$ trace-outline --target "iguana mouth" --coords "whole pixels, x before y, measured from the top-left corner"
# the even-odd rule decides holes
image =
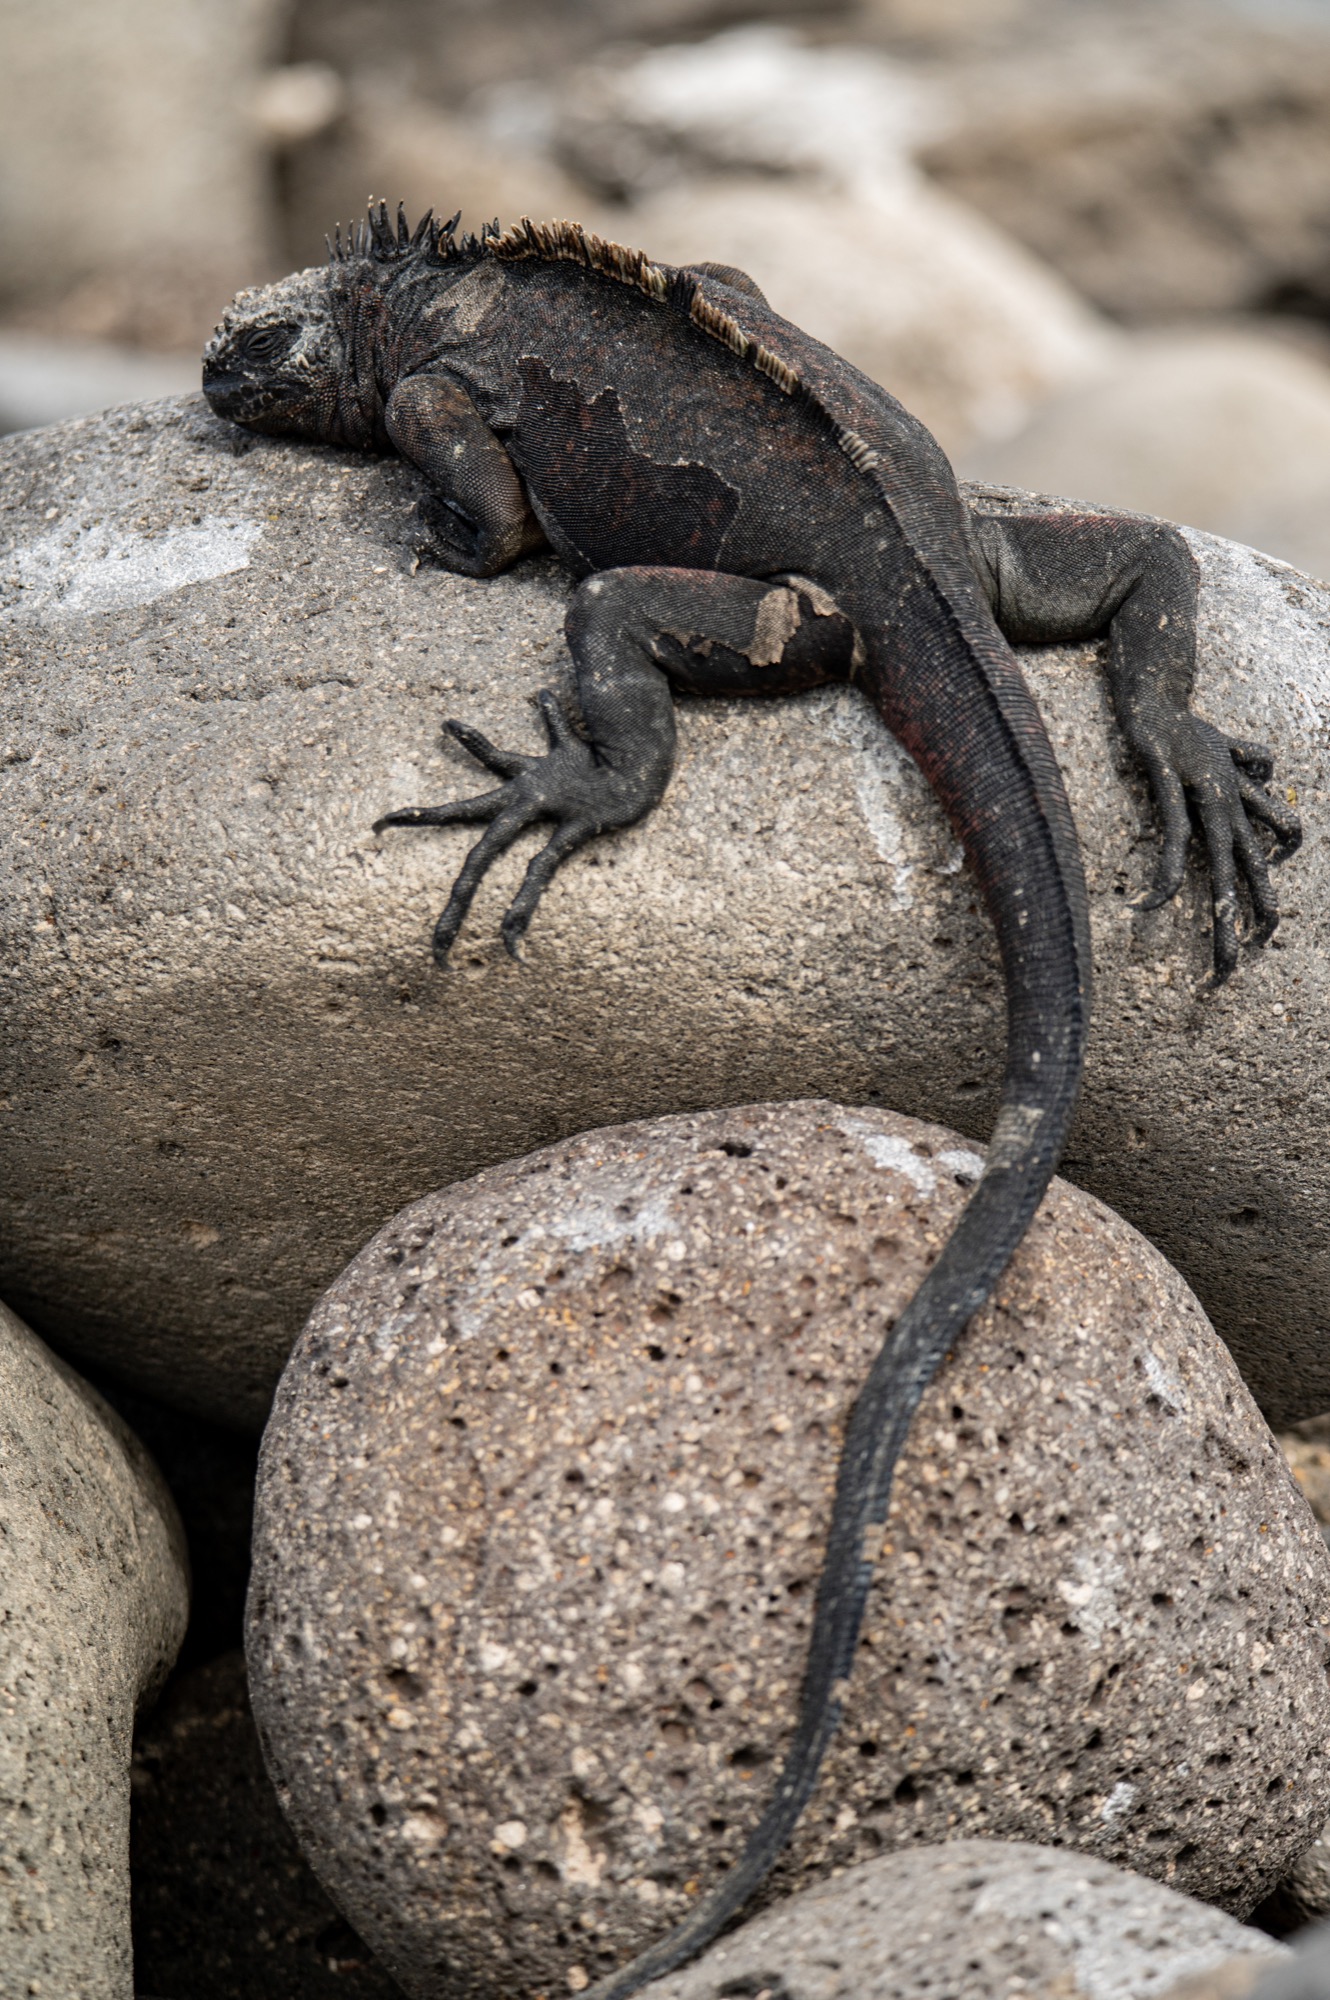
[[[205,360],[202,372],[203,393],[217,415],[238,423],[256,423],[291,399],[292,391],[279,384],[256,382],[246,374]]]

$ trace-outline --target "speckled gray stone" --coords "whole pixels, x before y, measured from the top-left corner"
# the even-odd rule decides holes
[[[561,626],[568,579],[550,562],[482,583],[412,566],[418,481],[401,465],[250,439],[187,403],[117,413],[0,443],[0,1100],[0,1287],[44,1334],[166,1399],[257,1425],[290,1344],[319,1292],[387,1215],[414,1196],[568,1133],[620,1119],[802,1093],[881,1102],[987,1137],[1006,1018],[992,937],[928,788],[857,694],[841,689],[776,703],[683,703],[678,775],[652,818],[570,862],[545,900],[521,968],[503,954],[496,925],[537,836],[507,858],[479,897],[449,974],[432,967],[429,933],[468,832],[370,833],[385,808],[474,791],[478,773],[438,724],[460,712],[502,742],[537,743],[530,691],[567,675]],[[1035,649],[1025,661],[1066,770],[1086,852],[1096,950],[1097,1016],[1083,1106],[1064,1166],[1147,1233],[1193,1282],[1269,1412],[1289,1419],[1330,1406],[1330,844],[1327,840],[1330,593],[1247,551],[1198,537],[1204,579],[1200,707],[1221,724],[1273,742],[1310,836],[1282,876],[1283,928],[1218,996],[1204,996],[1206,909],[1198,876],[1175,907],[1144,917],[1128,910],[1158,851],[1154,819],[1115,730],[1090,648]]]
[[[659,1935],[736,1852],[760,1810],[791,1729],[843,1418],[882,1334],[952,1223],[980,1161],[954,1134],[892,1116],[815,1102],[706,1113],[586,1134],[411,1205],[371,1241],[318,1305],[284,1375],[261,1454],[247,1642],[254,1708],[278,1790],[314,1869],[380,1958],[416,1998],[550,1993]],[[972,1834],[1075,1845],[1244,1913],[1313,1838],[1330,1807],[1330,1554],[1269,1432],[1195,1300],[1157,1252],[1092,1198],[1059,1183],[1001,1289],[927,1393],[906,1451],[844,1725],[772,1893],[899,1846]]]
[[[733,1994],[772,2000],[1158,2000],[1182,1977],[1208,1973],[1236,1957],[1256,1973],[1289,1955],[1270,1939],[1197,1901],[1085,1855],[1027,1845],[968,1839],[880,1858],[804,1892],[742,1926],[692,1966],[644,1989],[643,2000],[721,2000]]]
[[[183,1532],[165,1484],[136,1438],[113,1411],[8,1310],[0,1305],[0,1991],[7,2000],[129,2000],[132,1993],[129,1886],[130,1753],[134,1714],[158,1689],[179,1649],[188,1613],[188,1574]]]

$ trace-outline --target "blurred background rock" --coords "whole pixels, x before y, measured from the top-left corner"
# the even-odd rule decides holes
[[[0,430],[194,385],[199,347],[234,289],[321,257],[323,232],[377,195],[481,219],[571,214],[669,260],[708,258],[746,265],[780,309],[844,352],[933,425],[965,474],[1159,512],[1244,540],[1325,577],[1330,557],[1330,0],[688,0],[232,0],[7,0],[0,17]]]

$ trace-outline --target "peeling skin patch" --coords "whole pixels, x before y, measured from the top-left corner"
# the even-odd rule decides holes
[[[215,515],[189,526],[171,529],[154,536],[123,532],[103,522],[88,526],[66,525],[14,552],[19,594],[0,614],[6,623],[39,615],[47,617],[108,612],[149,603],[172,592],[247,568],[252,548],[264,532],[261,524],[248,518]]]
[[[784,587],[770,590],[762,599],[757,611],[748,655],[753,666],[776,665],[781,661],[786,646],[800,626],[799,602],[795,592]]]

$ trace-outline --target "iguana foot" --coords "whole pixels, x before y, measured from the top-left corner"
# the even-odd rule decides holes
[[[1273,756],[1265,747],[1224,733],[1188,710],[1180,710],[1132,738],[1145,768],[1163,825],[1163,846],[1151,888],[1133,904],[1139,910],[1155,910],[1177,893],[1184,879],[1193,813],[1206,846],[1214,909],[1212,985],[1220,986],[1236,967],[1239,953],[1239,881],[1245,884],[1253,918],[1247,935],[1258,944],[1267,941],[1278,923],[1278,907],[1268,871],[1297,850],[1303,834],[1297,813],[1263,789],[1274,768]],[[1256,833],[1257,824],[1269,828],[1275,838],[1275,850],[1268,858]]]
[[[469,724],[449,719],[444,726],[469,754],[507,782],[486,794],[437,806],[399,809],[376,820],[373,830],[488,822],[487,830],[467,855],[433,933],[433,954],[443,967],[485,872],[527,827],[540,820],[555,820],[555,832],[533,858],[500,927],[503,943],[514,959],[542,894],[565,859],[598,835],[634,822],[655,802],[659,789],[643,785],[639,771],[606,765],[574,730],[548,688],[536,696],[551,746],[544,756],[502,750]]]

